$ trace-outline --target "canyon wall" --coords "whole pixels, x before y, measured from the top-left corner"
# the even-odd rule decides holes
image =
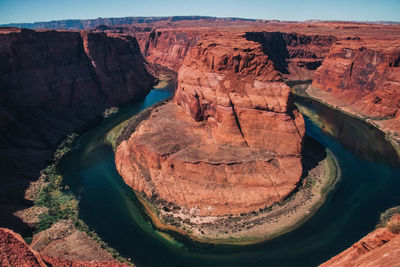
[[[123,104],[140,99],[151,89],[154,79],[147,71],[137,42],[134,37],[101,33],[45,31],[41,32],[23,29],[11,29],[5,28],[0,31],[0,174],[2,181],[1,204],[8,203],[25,205],[24,192],[29,182],[39,176],[39,172],[47,163],[58,144],[69,132],[78,130],[87,123],[98,119],[106,108]],[[1,214],[2,225],[11,227],[14,223],[8,222],[9,215]],[[8,208],[3,207],[0,211],[5,212]]]
[[[205,22],[217,24],[219,23],[242,22],[252,22],[257,20],[252,19],[234,18],[221,18],[206,16],[174,16],[170,17],[129,17],[109,18],[83,19],[79,19],[62,20],[28,23],[13,23],[0,25],[0,27],[14,27],[34,29],[60,29],[81,30],[88,29],[99,26],[129,25],[136,24],[169,24],[183,21],[184,23],[197,22],[203,23]]]
[[[246,32],[242,34],[247,40],[259,42],[262,45],[263,51],[274,63],[275,69],[281,73],[283,78],[288,81],[311,80],[315,71],[322,63],[325,58],[329,53],[329,49],[336,38],[332,36],[316,35],[308,35],[296,33],[274,32]],[[150,31],[140,31],[136,29],[132,31],[129,27],[121,30],[133,35],[137,38],[141,48],[142,53],[145,58],[149,62],[165,66],[177,72],[182,64],[185,57],[189,50],[204,38],[209,38],[206,36],[217,36],[217,33],[230,35],[222,30],[212,30],[208,28],[200,29],[188,29],[184,28],[172,29],[167,28],[157,29],[155,28]],[[237,32],[231,32],[234,36]]]
[[[147,34],[135,34],[141,47],[142,53],[148,62],[161,65],[169,68],[177,73],[189,49],[193,47],[200,39],[203,34],[199,31],[183,30],[159,30],[155,29]]]
[[[123,141],[116,149],[116,166],[126,183],[138,192],[143,192],[147,198],[159,202],[166,201],[178,206],[183,212],[201,216],[212,215],[223,215],[244,213],[264,208],[282,200],[291,193],[300,179],[302,171],[301,158],[302,138],[304,134],[304,122],[302,116],[294,109],[289,97],[290,89],[283,81],[280,73],[274,69],[273,63],[264,53],[260,44],[246,40],[240,33],[229,37],[222,34],[213,36],[200,42],[189,51],[178,74],[178,87],[173,101],[153,111],[149,119],[140,124],[128,140]]]
[[[400,64],[400,45],[393,36],[394,39],[382,40],[358,38],[341,40],[333,46],[327,58],[316,72],[313,80],[312,87],[307,90],[307,93],[320,100],[344,111],[362,118],[369,121],[380,129],[389,134],[392,140],[397,141],[400,152]]]
[[[308,35],[292,32],[293,33],[277,32],[248,32],[244,35],[248,40],[252,40],[258,42],[262,45],[264,51],[274,63],[274,68],[281,73],[287,81],[312,80],[314,72],[322,63],[328,54],[331,46],[337,38],[333,36],[315,35]]]

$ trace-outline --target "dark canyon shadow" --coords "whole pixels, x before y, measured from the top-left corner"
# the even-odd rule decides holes
[[[260,43],[262,45],[263,51],[274,63],[274,66],[276,70],[284,74],[288,74],[288,60],[290,56],[287,47],[287,43],[284,38],[286,34],[279,32],[247,32],[245,35],[246,39]]]
[[[282,76],[289,80],[304,80],[307,76],[309,80],[312,76],[303,74],[301,79],[296,73],[301,69],[305,69],[313,73],[322,63],[332,43],[336,40],[334,36],[310,35],[306,35],[294,33],[274,32],[248,32],[243,36],[248,40],[260,43],[265,54],[273,61],[274,68],[284,75]]]

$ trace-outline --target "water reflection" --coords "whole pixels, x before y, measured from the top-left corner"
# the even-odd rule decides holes
[[[400,160],[396,152],[390,143],[385,140],[385,134],[369,124],[363,121],[346,115],[336,110],[334,110],[319,102],[304,98],[300,96],[296,96],[294,99],[296,105],[302,113],[310,119],[321,128],[322,132],[331,136],[338,140],[344,147],[359,157],[370,162],[378,162],[391,165],[400,165]]]

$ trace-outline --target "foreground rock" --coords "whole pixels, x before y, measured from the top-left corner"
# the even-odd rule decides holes
[[[112,255],[108,252],[101,248],[99,244],[94,241],[85,233],[74,228],[72,222],[67,220],[61,220],[48,229],[34,235],[30,246],[44,256],[55,258],[60,258],[71,261],[91,261],[95,260],[100,261],[113,261]]]
[[[400,266],[399,257],[400,259],[400,215],[398,214],[388,223],[387,228],[379,228],[366,236],[346,250],[319,266],[323,267],[334,266],[346,267],[349,266]],[[396,224],[396,231],[394,231],[390,224]]]
[[[4,228],[0,228],[0,266],[39,266],[44,267],[46,266],[42,259],[40,255],[30,247],[27,244],[20,235],[16,233],[11,230]]]
[[[0,265],[6,267],[18,266],[31,267],[35,266],[45,267],[49,265],[54,266],[88,267],[113,266],[118,267],[129,266],[131,265],[116,262],[111,259],[107,261],[103,260],[69,260],[64,258],[50,257],[46,255],[40,254],[27,244],[20,235],[6,228],[0,228]]]

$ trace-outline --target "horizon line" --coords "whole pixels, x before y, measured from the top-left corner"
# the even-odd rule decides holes
[[[275,19],[255,18],[233,17],[222,17],[203,15],[173,15],[169,16],[132,16],[110,17],[84,18],[57,19],[39,21],[27,22],[12,22],[0,24],[0,26],[5,26],[13,24],[28,24],[43,23],[47,23],[61,21],[78,21],[87,20],[110,19],[133,18],[163,18],[186,17],[196,17],[205,18],[228,19],[238,19],[254,21],[259,21],[257,20],[266,21],[291,22],[314,22],[312,21],[321,22],[348,22],[371,23],[385,23],[383,22],[392,23],[399,23],[400,25],[400,20],[353,20],[331,19],[318,19],[296,20],[287,20]]]

